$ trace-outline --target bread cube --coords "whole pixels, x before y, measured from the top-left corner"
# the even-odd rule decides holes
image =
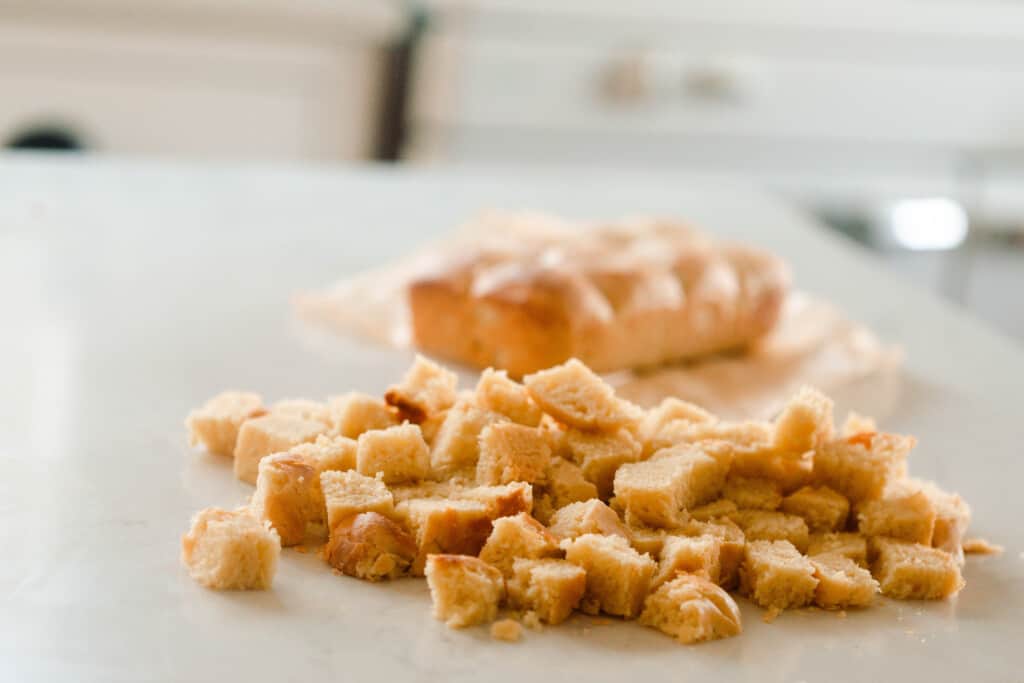
[[[398,413],[381,399],[360,392],[351,392],[346,394],[329,399],[328,406],[332,427],[340,435],[355,440],[364,432],[383,429],[399,424]]]
[[[737,511],[738,507],[734,501],[722,498],[700,506],[689,509],[689,514],[691,519],[699,521],[708,521],[715,518],[722,517],[726,517]]]
[[[585,534],[617,535],[625,539],[629,539],[629,533],[626,527],[615,512],[600,500],[595,499],[587,501],[572,503],[556,511],[552,517],[549,526],[549,531],[560,540],[576,538]]]
[[[889,482],[901,476],[904,472],[906,456],[917,442],[913,437],[880,433],[876,434],[864,434],[828,442],[816,451],[813,462],[813,477],[818,483],[828,486],[843,495],[852,503],[879,497]]]
[[[659,556],[663,547],[666,538],[669,532],[664,529],[654,528],[639,524],[627,524],[627,528],[630,542],[633,548],[642,554],[647,554],[654,558]]]
[[[826,532],[844,529],[849,511],[849,503],[846,498],[837,492],[825,486],[806,486],[784,498],[781,505],[782,511],[790,514],[797,515],[803,518],[811,532]]]
[[[715,498],[719,493],[725,480],[726,470],[719,462],[692,446],[683,445],[670,449],[661,451],[649,460],[639,463],[622,465],[616,473],[614,483],[616,499],[626,511],[627,517],[655,527],[670,528],[677,526],[686,519],[685,509]]]
[[[509,604],[512,608],[527,610],[534,613],[541,621],[551,624],[558,624],[568,618],[574,609],[578,607],[585,593],[587,583],[585,570],[576,564],[561,559],[530,559],[516,558],[513,563],[511,575],[507,582]]]
[[[746,541],[745,535],[738,525],[726,518],[717,518],[707,522],[691,521],[685,525],[681,531],[685,536],[696,536],[711,535],[720,539],[719,562],[719,584],[727,588],[735,586],[738,580],[738,570],[743,558]]]
[[[559,557],[561,553],[558,544],[558,539],[554,536],[542,525],[525,512],[517,515],[505,517],[494,520],[491,533],[480,552],[479,558],[498,568],[506,576],[511,574],[513,562],[517,558],[536,559],[550,557]]]
[[[921,600],[944,599],[958,593],[965,584],[955,557],[945,551],[919,544],[882,537],[873,537],[870,541],[870,549],[872,558],[871,571],[879,583],[882,594],[892,598],[907,600]]]
[[[780,483],[769,479],[738,476],[733,475],[728,478],[722,490],[723,498],[733,501],[739,509],[777,510],[783,499]]]
[[[368,476],[374,476],[379,473],[387,485],[414,481],[426,478],[430,470],[430,456],[428,447],[418,426],[411,424],[404,424],[385,429],[366,432],[359,436],[356,456],[358,472]]]
[[[818,584],[815,590],[814,604],[825,609],[836,609],[852,607],[865,607],[870,605],[879,589],[878,584],[868,571],[849,558],[835,553],[810,557]]]
[[[874,500],[862,501],[857,508],[858,531],[867,536],[885,536],[927,545],[931,545],[936,516],[935,510],[929,498],[922,491],[912,492],[888,492],[884,497]]]
[[[327,563],[344,574],[369,581],[398,578],[406,573],[417,555],[418,549],[414,538],[394,521],[376,512],[370,511],[344,517],[331,529],[328,543],[324,546],[323,555]]]
[[[579,360],[571,359],[565,363],[524,377],[524,383],[530,396],[541,409],[562,423],[582,430],[614,432],[627,425],[636,424],[642,415],[637,407],[616,397],[611,387]]]
[[[743,531],[748,540],[787,540],[802,552],[807,550],[809,543],[809,532],[806,522],[799,516],[773,511],[751,510],[741,510],[731,516],[732,520],[736,522]]]
[[[514,619],[509,618],[505,618],[492,623],[490,630],[491,637],[494,639],[509,642],[516,642],[522,637],[522,625]]]
[[[546,525],[554,511],[571,503],[597,498],[597,489],[595,485],[584,478],[581,468],[573,463],[559,457],[552,456],[541,480],[535,487],[536,499],[546,501],[542,504],[546,510],[542,513],[535,504],[534,517]]]
[[[774,422],[773,444],[776,450],[782,453],[801,454],[814,449],[833,437],[834,430],[833,415],[833,401],[819,391],[805,385],[788,402]]]
[[[551,459],[551,451],[546,436],[538,429],[510,422],[487,425],[480,434],[479,443],[480,453],[477,465],[477,482],[486,485],[497,485],[520,481],[531,483],[541,479]]]
[[[699,536],[682,536],[670,535],[665,538],[660,554],[658,572],[653,582],[653,586],[658,586],[681,573],[700,575],[716,584],[720,581],[722,538],[711,534],[704,534]]]
[[[270,414],[289,416],[322,423],[325,427],[330,427],[332,423],[329,409],[327,404],[306,399],[285,399],[273,404],[270,410]]]
[[[620,466],[640,460],[642,453],[641,445],[628,430],[622,429],[614,432],[598,433],[569,429],[565,435],[565,444],[570,456],[580,467],[585,478],[596,486],[598,494],[602,499],[612,496],[614,476]]]
[[[316,465],[318,472],[351,470],[356,468],[357,442],[353,439],[341,436],[329,436],[321,433],[313,442],[308,442],[295,447],[290,452],[304,457],[311,458]]]
[[[445,369],[421,355],[417,355],[412,365],[399,383],[388,388],[385,394],[385,401],[397,411],[400,419],[416,423],[422,422],[430,416],[451,407],[456,402],[458,377],[454,373]]]
[[[818,582],[814,575],[815,569],[810,560],[802,555],[791,542],[783,540],[752,540],[747,543],[740,571],[741,591],[761,607],[784,609],[805,606],[813,601]]]
[[[675,397],[665,397],[659,405],[647,411],[641,421],[639,433],[645,449],[651,448],[657,436],[665,430],[669,424],[675,423],[674,427],[682,430],[693,424],[712,424],[718,421],[717,417],[697,405],[679,399]],[[661,448],[677,444],[661,444]],[[654,453],[653,449],[645,452]]]
[[[261,590],[269,588],[275,575],[281,548],[278,533],[268,524],[259,520],[246,508],[230,511],[217,508],[206,508],[193,517],[190,530],[182,537],[181,558],[193,579],[205,587],[218,590]]]
[[[585,534],[574,539],[563,541],[567,560],[582,567],[586,572],[586,591],[581,604],[583,611],[594,614],[598,611],[626,618],[633,618],[639,615],[657,565],[650,557],[640,554],[631,547],[626,539],[619,536],[606,536],[595,534]]]
[[[427,559],[425,572],[433,604],[433,616],[451,628],[460,628],[493,621],[497,614],[498,606],[504,595],[504,582],[501,572],[475,557],[453,554],[433,554]]]
[[[777,482],[783,494],[788,494],[810,483],[812,479],[813,458],[811,452],[799,457],[781,454],[764,445],[734,447],[732,451],[733,456],[730,474],[741,477],[765,479]]]
[[[259,461],[264,457],[273,453],[284,452],[300,444],[313,441],[326,430],[326,426],[319,422],[290,416],[270,414],[245,421],[240,428],[234,452],[234,473],[239,480],[252,484],[256,483]]]
[[[927,496],[935,512],[935,522],[931,545],[950,553],[959,563],[963,563],[963,551],[962,544],[970,522],[971,514],[969,506],[959,495],[944,491],[932,482],[915,479],[904,479],[891,484],[884,495],[888,495],[890,491],[894,494],[902,492],[920,492]]]
[[[324,499],[328,529],[334,529],[344,518],[365,512],[376,512],[385,516],[392,516],[394,512],[394,503],[392,495],[380,477],[370,477],[351,471],[328,471],[320,474],[321,490]]]
[[[684,644],[696,643],[739,635],[742,631],[740,612],[735,602],[723,589],[702,577],[684,574],[662,585],[647,597],[639,622],[663,632]]]
[[[836,554],[850,559],[860,566],[867,566],[867,539],[856,533],[839,532],[835,533],[814,533],[810,535],[807,554],[812,557],[821,555]]]
[[[493,517],[486,504],[475,500],[415,499],[401,504],[396,509],[396,514],[413,533],[419,550],[410,570],[413,575],[421,575],[428,555],[435,554],[479,555],[492,530]]]
[[[316,462],[313,458],[293,453],[277,453],[265,457],[260,461],[256,489],[251,502],[252,512],[260,519],[269,523],[278,533],[282,547],[303,543],[309,525],[322,525],[324,521],[324,501],[322,496]]]
[[[190,445],[195,446],[201,444],[213,455],[233,456],[240,427],[246,420],[267,414],[259,394],[234,391],[227,391],[211,398],[200,408],[191,412],[185,423],[190,433]]]
[[[539,427],[543,413],[540,408],[533,400],[523,385],[508,378],[506,371],[489,368],[484,370],[474,392],[474,399],[477,406],[483,410],[503,415],[513,422],[531,427]]]
[[[531,513],[533,501],[531,485],[523,482],[514,482],[509,484],[494,486],[479,486],[461,489],[455,492],[454,496],[461,499],[474,501],[482,503],[492,519],[513,515],[523,512]]]
[[[446,413],[431,446],[430,458],[431,468],[437,475],[448,476],[458,472],[471,469],[475,472],[479,456],[479,437],[484,428],[504,419],[501,415],[480,408],[468,401],[460,400]]]

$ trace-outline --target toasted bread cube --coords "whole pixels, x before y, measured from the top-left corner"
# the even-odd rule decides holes
[[[578,607],[586,589],[586,571],[576,564],[561,559],[531,559],[515,558],[507,585],[510,607],[532,611],[541,621],[551,624],[557,624],[569,617],[574,609]]]
[[[723,542],[720,537],[710,534],[705,534],[698,536],[681,536],[671,535],[666,537],[660,553],[658,572],[653,582],[653,586],[658,586],[681,573],[700,575],[716,584],[720,581],[721,569],[721,551]]]
[[[691,423],[687,432],[686,441],[693,443],[708,441],[721,441],[743,447],[764,446],[770,446],[774,432],[774,427],[770,422],[753,421],[729,422],[725,421]]]
[[[740,527],[748,540],[787,540],[802,552],[807,550],[809,543],[809,531],[805,521],[801,517],[775,511],[749,510],[741,510],[730,516]]]
[[[600,497],[607,498],[612,495],[614,476],[620,466],[640,460],[642,456],[641,445],[628,430],[624,429],[613,432],[603,433],[587,432],[569,428],[565,434],[565,446],[570,456],[580,467],[584,477],[595,485]]]
[[[394,484],[421,480],[428,476],[430,468],[430,456],[428,447],[418,426],[411,424],[404,424],[385,429],[366,432],[359,436],[357,450],[357,469],[359,473],[369,476],[381,474],[385,483]]]
[[[490,630],[491,637],[494,639],[509,642],[515,642],[519,641],[522,635],[522,625],[514,619],[509,618],[505,618],[492,623]]]
[[[869,541],[872,558],[871,573],[878,580],[882,594],[892,598],[907,600],[912,599],[923,600],[944,599],[957,593],[965,585],[958,563],[952,555],[944,551],[924,545],[882,537],[874,537]]]
[[[636,424],[641,416],[641,411],[635,406],[616,397],[612,388],[580,361],[576,359],[571,359],[565,363],[524,377],[524,383],[529,394],[542,410],[564,424],[583,430],[615,431],[627,425]]]
[[[639,463],[623,465],[616,473],[614,481],[614,490],[617,500],[626,511],[628,517],[656,527],[671,528],[686,520],[685,509],[715,498],[721,490],[727,470],[716,460],[691,446],[684,445],[661,451],[649,460]]]
[[[497,485],[520,481],[531,483],[541,479],[551,459],[551,450],[546,436],[538,429],[510,422],[487,425],[480,434],[479,442],[480,454],[477,466],[477,482],[486,485]]]
[[[680,531],[687,536],[695,536],[712,535],[721,540],[719,560],[720,567],[718,583],[724,587],[731,588],[736,585],[738,578],[738,570],[743,558],[746,541],[745,535],[739,526],[729,519],[725,518],[717,518],[707,522],[701,522],[692,520]]]
[[[878,584],[868,571],[849,558],[835,553],[810,557],[818,584],[815,590],[814,604],[825,609],[837,609],[851,607],[865,607],[870,605],[879,589]]]
[[[329,399],[328,406],[332,427],[338,434],[355,440],[364,432],[383,429],[399,424],[397,412],[381,399],[360,392],[352,392]]]
[[[476,500],[414,499],[399,505],[395,512],[413,533],[418,547],[418,553],[410,570],[413,575],[421,575],[428,556],[432,554],[452,554],[478,556],[491,532],[493,517],[486,504]]]
[[[816,451],[813,462],[813,477],[818,483],[826,485],[843,495],[852,503],[879,497],[889,482],[901,476],[905,468],[906,457],[917,441],[913,437],[881,433],[877,434],[863,434],[828,442]]]
[[[492,519],[518,514],[522,512],[531,513],[533,501],[532,494],[532,488],[529,484],[522,482],[514,482],[509,484],[494,486],[479,486],[461,489],[454,494],[457,498],[480,502],[485,506]]]
[[[452,408],[445,412],[445,416],[432,443],[430,456],[431,468],[434,472],[442,476],[450,476],[457,472],[476,468],[479,456],[479,437],[484,428],[504,419],[501,415],[480,408],[468,401],[459,400]]]
[[[691,519],[699,521],[708,521],[714,518],[721,517],[727,517],[739,510],[735,502],[724,498],[721,498],[710,503],[689,509],[689,514]]]
[[[316,437],[326,431],[326,427],[322,423],[291,416],[270,414],[245,421],[240,428],[234,452],[234,471],[237,478],[248,483],[255,484],[257,479],[259,462],[264,457],[273,453],[284,452],[303,443],[314,441]]]
[[[850,559],[860,566],[867,566],[867,539],[857,533],[843,532],[835,533],[815,533],[810,535],[807,554],[812,557],[821,555],[836,554]]]
[[[308,525],[322,525],[324,521],[324,505],[316,462],[313,458],[293,453],[278,453],[267,456],[260,461],[256,489],[251,502],[251,509],[258,518],[269,523],[279,533],[281,546],[291,546],[304,542]]]
[[[315,441],[302,444],[293,448],[289,452],[310,458],[315,462],[318,472],[351,470],[356,468],[356,462],[357,442],[353,439],[341,436],[329,436],[325,434],[318,435]]]
[[[851,411],[847,415],[840,433],[841,437],[846,438],[865,433],[874,433],[878,431],[877,425],[874,419],[859,414],[855,412]]]
[[[722,490],[722,495],[725,499],[733,501],[739,509],[777,510],[783,499],[780,483],[769,479],[738,476],[733,475],[728,478]]]
[[[414,539],[396,522],[381,514],[370,511],[344,517],[331,529],[328,543],[324,546],[323,555],[328,564],[344,574],[369,581],[398,578],[406,573],[417,555],[418,549]]]
[[[838,530],[845,527],[849,511],[849,501],[839,493],[825,486],[806,486],[789,495],[783,499],[781,506],[783,512],[800,516],[805,520],[811,532],[825,532]]]
[[[810,483],[812,479],[813,458],[811,453],[798,457],[777,453],[769,447],[758,445],[735,447],[731,450],[733,456],[730,474],[739,477],[766,479],[777,482],[783,494],[792,492]]]
[[[321,489],[325,504],[328,529],[332,529],[344,518],[364,512],[376,512],[385,516],[392,516],[394,512],[393,496],[384,483],[381,477],[370,477],[351,471],[328,471],[320,474]]]
[[[498,606],[504,595],[504,582],[501,572],[475,557],[452,554],[431,554],[427,560],[425,572],[433,604],[433,616],[451,628],[460,628],[493,621],[497,614]]]
[[[190,433],[190,445],[195,446],[201,444],[213,455],[233,456],[240,427],[246,420],[267,414],[259,394],[233,391],[227,391],[211,398],[200,408],[191,412],[185,423]]]
[[[684,644],[696,643],[739,635],[742,631],[740,612],[735,602],[723,589],[702,577],[691,575],[682,575],[662,585],[647,597],[639,622],[643,624],[660,630]]]
[[[480,559],[498,568],[506,576],[511,575],[513,562],[517,558],[535,559],[561,556],[558,541],[546,528],[525,512],[514,516],[504,517],[494,520],[492,530],[479,555]]]
[[[810,560],[802,555],[790,541],[751,540],[747,543],[740,571],[741,591],[761,607],[785,609],[803,606],[813,602],[818,582],[814,575],[815,569]]]
[[[631,547],[626,539],[619,536],[606,536],[595,534],[585,534],[574,539],[563,541],[567,560],[582,567],[586,572],[586,590],[582,604],[583,611],[593,614],[599,610],[611,615],[633,618],[639,615],[657,565],[649,556],[640,554]]]
[[[834,430],[833,401],[819,391],[805,385],[791,398],[775,421],[773,443],[776,450],[783,453],[801,454],[814,449],[833,437]]]
[[[322,423],[326,428],[332,426],[332,421],[328,404],[306,399],[285,399],[273,404],[270,410],[270,414],[289,416]]]
[[[673,430],[686,430],[690,425],[699,424],[713,424],[718,421],[717,417],[697,405],[679,399],[675,397],[665,397],[659,405],[647,411],[641,421],[639,433],[645,449],[649,449],[653,446],[658,435],[665,431],[669,424],[673,424]],[[662,448],[676,444],[661,444]],[[651,449],[647,453],[652,453],[655,449]]]
[[[969,506],[959,495],[944,491],[932,482],[915,479],[904,479],[891,484],[885,495],[903,492],[920,492],[927,496],[936,513],[934,530],[931,545],[950,553],[959,563],[963,563],[963,541],[970,522],[971,514]]]
[[[639,524],[627,524],[629,539],[632,547],[642,554],[647,554],[654,558],[658,557],[661,552],[666,538],[669,532],[664,529],[654,528]]]
[[[508,418],[513,422],[535,428],[540,425],[543,414],[540,408],[533,400],[523,385],[509,378],[506,371],[489,368],[484,370],[474,392],[475,403],[483,410],[500,414]]]
[[[452,372],[445,369],[421,355],[417,355],[412,365],[399,383],[390,387],[385,394],[386,403],[396,409],[400,418],[415,423],[419,423],[436,413],[448,409],[456,402],[458,377]]]
[[[547,524],[554,511],[571,503],[597,498],[597,489],[595,485],[585,479],[581,469],[573,463],[559,457],[552,457],[536,490],[540,499],[544,500],[544,512],[540,512],[535,507],[534,516],[541,522]]]
[[[625,539],[629,539],[629,531],[614,511],[604,503],[597,499],[587,501],[572,503],[556,511],[552,517],[549,526],[549,531],[560,540],[576,538],[585,534],[617,535]]]
[[[885,536],[927,545],[931,545],[936,516],[935,509],[927,495],[920,491],[911,493],[901,492],[887,493],[884,497],[874,500],[863,501],[858,506],[857,511],[858,531],[867,536]]]
[[[181,558],[192,578],[205,587],[218,590],[261,590],[269,588],[275,575],[281,548],[279,536],[270,525],[257,519],[247,508],[231,511],[215,508],[206,508],[193,517],[190,530],[183,536]]]

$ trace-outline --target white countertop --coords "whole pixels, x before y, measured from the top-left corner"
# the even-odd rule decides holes
[[[901,670],[916,680],[1010,680],[1020,676],[1017,639],[1024,620],[1024,506],[1020,393],[1024,380],[1024,351],[974,320],[877,268],[868,257],[762,194],[710,179],[581,171],[453,172],[205,167],[8,157],[0,160],[0,398],[0,503],[4,560],[0,568],[0,681],[357,680],[496,680],[581,675],[596,680],[721,677],[725,680],[888,680]],[[436,235],[476,209],[494,205],[548,209],[583,217],[666,212],[686,216],[720,234],[743,237],[777,250],[791,261],[801,287],[831,298],[908,352],[902,405],[886,428],[918,434],[921,443],[910,464],[913,472],[961,492],[974,507],[973,531],[1007,547],[1002,557],[968,559],[965,592],[949,604],[892,603],[845,618],[817,611],[785,614],[769,626],[746,604],[744,636],[690,649],[633,624],[600,625],[583,617],[514,645],[491,642],[483,629],[453,633],[431,618],[423,582],[370,585],[334,576],[313,556],[286,551],[272,592],[219,595],[196,586],[179,566],[178,543],[192,513],[203,506],[238,504],[248,493],[224,461],[188,449],[182,421],[189,409],[228,386],[260,391],[268,398],[320,396],[352,389],[379,392],[403,370],[409,355],[326,338],[302,328],[289,317],[288,294],[383,261]]]

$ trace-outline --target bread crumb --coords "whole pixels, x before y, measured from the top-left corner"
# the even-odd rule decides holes
[[[836,614],[837,617],[843,619],[847,618],[847,612],[844,610],[839,610]]]
[[[767,624],[773,623],[783,610],[778,607],[772,607],[763,613],[762,617],[762,621]]]
[[[507,618],[496,621],[491,625],[490,634],[493,639],[509,642],[516,642],[520,640],[522,633],[522,627],[519,622],[513,619]]]
[[[525,612],[522,616],[522,623],[532,630],[542,630],[543,626],[538,614],[533,610]]]
[[[964,540],[962,546],[964,552],[968,554],[991,555],[995,555],[1002,554],[1005,550],[1003,546],[992,543],[985,539],[979,537],[969,538]]]

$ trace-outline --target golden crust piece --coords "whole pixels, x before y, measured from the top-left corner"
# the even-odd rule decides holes
[[[246,508],[230,511],[217,508],[206,508],[193,517],[191,527],[181,540],[181,558],[192,578],[205,587],[218,590],[262,590],[270,588],[274,577],[281,548],[278,534],[268,523],[260,521]]]
[[[251,502],[253,514],[272,525],[279,535],[282,547],[303,543],[309,525],[322,525],[324,521],[324,502],[321,490],[317,465],[313,458],[293,453],[280,453],[267,456],[260,461],[256,489]]]
[[[564,424],[584,430],[614,431],[624,426],[638,422],[642,413],[636,406],[616,397],[611,387],[580,361],[574,358],[561,365],[526,376],[523,380],[527,390],[535,402],[547,413]]]
[[[690,644],[735,636],[742,632],[741,617],[736,603],[722,588],[702,577],[683,574],[662,585],[647,597],[644,609],[639,619],[640,623],[660,630],[684,644]]]
[[[531,226],[538,218],[509,215],[491,219],[491,235],[515,234],[515,239],[454,256],[447,263],[419,275],[408,288],[414,342],[422,350],[479,367],[502,367],[517,377],[578,357],[600,372],[652,365],[746,346],[772,329],[779,317],[789,280],[787,268],[776,256],[744,246],[714,243],[687,228],[667,221],[633,222],[627,231],[615,226],[559,233],[557,238],[539,235]]]
[[[211,398],[200,408],[191,412],[185,423],[190,433],[190,444],[194,446],[201,444],[212,454],[232,457],[240,427],[246,420],[266,414],[261,397],[254,393],[227,391]]]
[[[420,355],[417,355],[413,364],[399,383],[390,387],[385,394],[385,402],[396,410],[400,419],[419,424],[431,416],[448,409],[455,403],[457,396],[457,375]]]
[[[473,500],[413,499],[396,507],[396,514],[414,534],[419,551],[410,571],[415,575],[421,575],[428,556],[432,554],[478,555],[492,531],[492,522],[495,518],[485,503]]]
[[[499,571],[477,558],[463,555],[433,554],[427,559],[425,573],[433,604],[433,614],[436,619],[443,621],[451,628],[461,628],[494,620],[500,602],[504,595],[504,581]]]
[[[237,478],[251,484],[256,484],[259,463],[262,458],[273,453],[284,452],[300,444],[313,441],[328,428],[321,422],[286,415],[268,414],[245,421],[240,428],[234,452],[234,471]]]
[[[331,529],[328,543],[324,546],[323,555],[327,563],[344,574],[369,581],[397,578],[405,574],[415,558],[418,550],[415,540],[399,525],[390,519],[376,512],[364,512],[343,518]]]

